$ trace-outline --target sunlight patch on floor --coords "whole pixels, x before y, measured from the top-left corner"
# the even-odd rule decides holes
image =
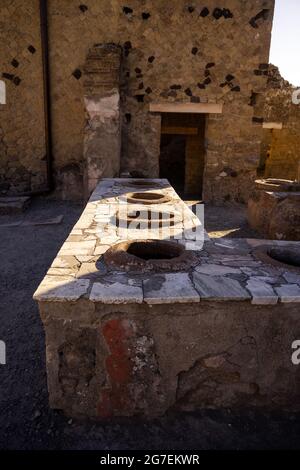
[[[238,228],[231,229],[219,231],[209,231],[207,232],[209,236],[209,237],[214,238],[221,238],[231,236],[229,235],[240,230],[239,226]]]

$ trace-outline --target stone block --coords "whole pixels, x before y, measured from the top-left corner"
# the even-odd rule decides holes
[[[59,275],[61,276],[51,276],[53,275],[44,277],[43,284],[39,286],[34,295],[34,299],[38,301],[60,301],[62,302],[75,301],[79,299],[87,293],[90,283],[89,279],[75,279],[71,276]]]
[[[230,267],[216,264],[211,264],[205,265],[206,264],[198,266],[195,269],[197,273],[215,276],[221,276],[231,274],[239,274],[241,273],[240,269]]]
[[[263,281],[258,279],[250,278],[246,285],[246,287],[249,291],[252,297],[252,304],[261,305],[266,305],[270,304],[273,305],[278,302],[278,297],[275,293],[273,289],[270,285]]]
[[[143,302],[143,292],[142,287],[125,284],[119,282],[115,282],[111,284],[98,283],[96,281],[93,285],[89,298],[93,302],[99,302],[107,304],[123,304],[132,303],[139,304]]]
[[[294,284],[289,284],[291,285],[283,285],[279,287],[275,288],[276,291],[282,303],[299,303],[300,301],[300,288],[298,285]]]
[[[238,281],[227,277],[205,275],[195,271],[193,275],[193,281],[196,288],[200,295],[200,298],[204,300],[207,299],[211,300],[230,301],[235,300],[237,301],[242,300],[246,300],[250,299],[250,295],[242,286]]]
[[[172,273],[168,274],[161,274],[153,275],[147,280],[143,281],[144,297],[145,302],[149,304],[180,303],[193,302],[199,302],[200,298],[198,293],[193,286],[191,281],[187,273]]]

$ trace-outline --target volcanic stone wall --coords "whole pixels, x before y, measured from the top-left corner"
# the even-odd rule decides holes
[[[292,98],[295,87],[282,78],[277,67],[270,66],[269,71],[269,75],[268,86],[265,97],[264,114],[264,120],[268,122],[278,122],[282,123],[282,129],[264,130],[261,151],[262,168],[264,176],[268,177],[289,179],[293,180],[297,179],[298,175],[300,159],[299,136],[300,132],[300,104],[294,104]]]
[[[223,103],[223,115],[208,115],[206,134],[206,157],[204,179],[204,196],[206,200],[247,200],[259,161],[262,116],[257,114],[255,107],[256,98],[265,89],[274,4],[274,0],[215,0],[197,1],[175,0],[168,2],[157,0],[82,0],[49,0],[49,25],[53,146],[56,185],[65,198],[82,197],[83,157],[84,130],[86,122],[83,100],[83,69],[88,52],[95,44],[113,43],[121,46],[123,50],[121,79],[122,147],[121,172],[137,172],[140,176],[156,177],[159,171],[160,131],[160,116],[149,112],[149,102],[202,102]],[[40,46],[38,42],[38,1],[32,0],[27,2],[2,0],[0,9],[5,11],[4,24],[6,36],[4,60],[1,50],[1,72],[14,73],[14,68],[11,64],[22,44],[22,53],[28,54],[28,70],[15,69],[22,80],[17,86],[10,78],[6,79],[16,102],[30,101],[18,118],[23,130],[29,123],[32,133],[26,132],[27,138],[24,143],[13,137],[16,130],[16,113],[12,106],[7,106],[5,113],[4,140],[9,136],[16,145],[15,152],[27,172],[31,174],[33,168],[38,170],[41,177],[45,174],[41,166],[43,133],[41,127],[41,87]],[[37,52],[33,55],[27,48],[32,44]],[[30,78],[30,90],[24,86]],[[29,158],[25,151],[27,147],[31,150]],[[13,17],[18,5],[19,14]],[[16,40],[16,30],[21,31]]]
[[[46,174],[43,88],[39,13],[39,0],[26,1],[20,0],[1,0],[0,5],[0,79],[6,83],[6,105],[0,105],[0,196],[9,192],[25,192],[31,190],[37,190],[45,186]]]

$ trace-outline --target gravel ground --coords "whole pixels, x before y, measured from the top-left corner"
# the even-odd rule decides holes
[[[273,414],[248,410],[239,413],[228,410],[210,411],[203,411],[197,414],[171,415],[152,421],[144,422],[136,420],[116,420],[105,423],[84,423],[70,420],[57,411],[49,410],[48,403],[45,364],[45,351],[44,334],[36,303],[32,299],[33,293],[45,274],[56,253],[80,214],[82,207],[69,203],[65,203],[44,199],[36,199],[26,213],[26,218],[43,217],[53,217],[60,214],[64,215],[63,223],[56,225],[0,228],[1,241],[0,246],[1,261],[0,280],[0,338],[7,343],[7,366],[0,366],[0,449],[86,449],[109,450],[141,449],[145,450],[252,449],[300,448],[300,416],[293,414]],[[216,222],[222,210],[217,207],[214,220],[213,207],[210,212],[211,223],[218,228]],[[223,211],[223,217],[233,218],[234,211],[226,207]],[[18,217],[1,216],[0,223],[18,220]]]

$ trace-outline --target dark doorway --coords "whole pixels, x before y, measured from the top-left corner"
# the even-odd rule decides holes
[[[187,198],[202,198],[202,193],[205,151],[204,147],[205,125],[205,114],[191,114],[167,113],[162,115],[161,139],[160,158],[160,177],[168,179],[180,196]]]
[[[162,134],[161,136],[160,159],[160,178],[167,178],[172,186],[181,194],[184,194],[185,176],[185,159],[186,139],[186,135]]]

